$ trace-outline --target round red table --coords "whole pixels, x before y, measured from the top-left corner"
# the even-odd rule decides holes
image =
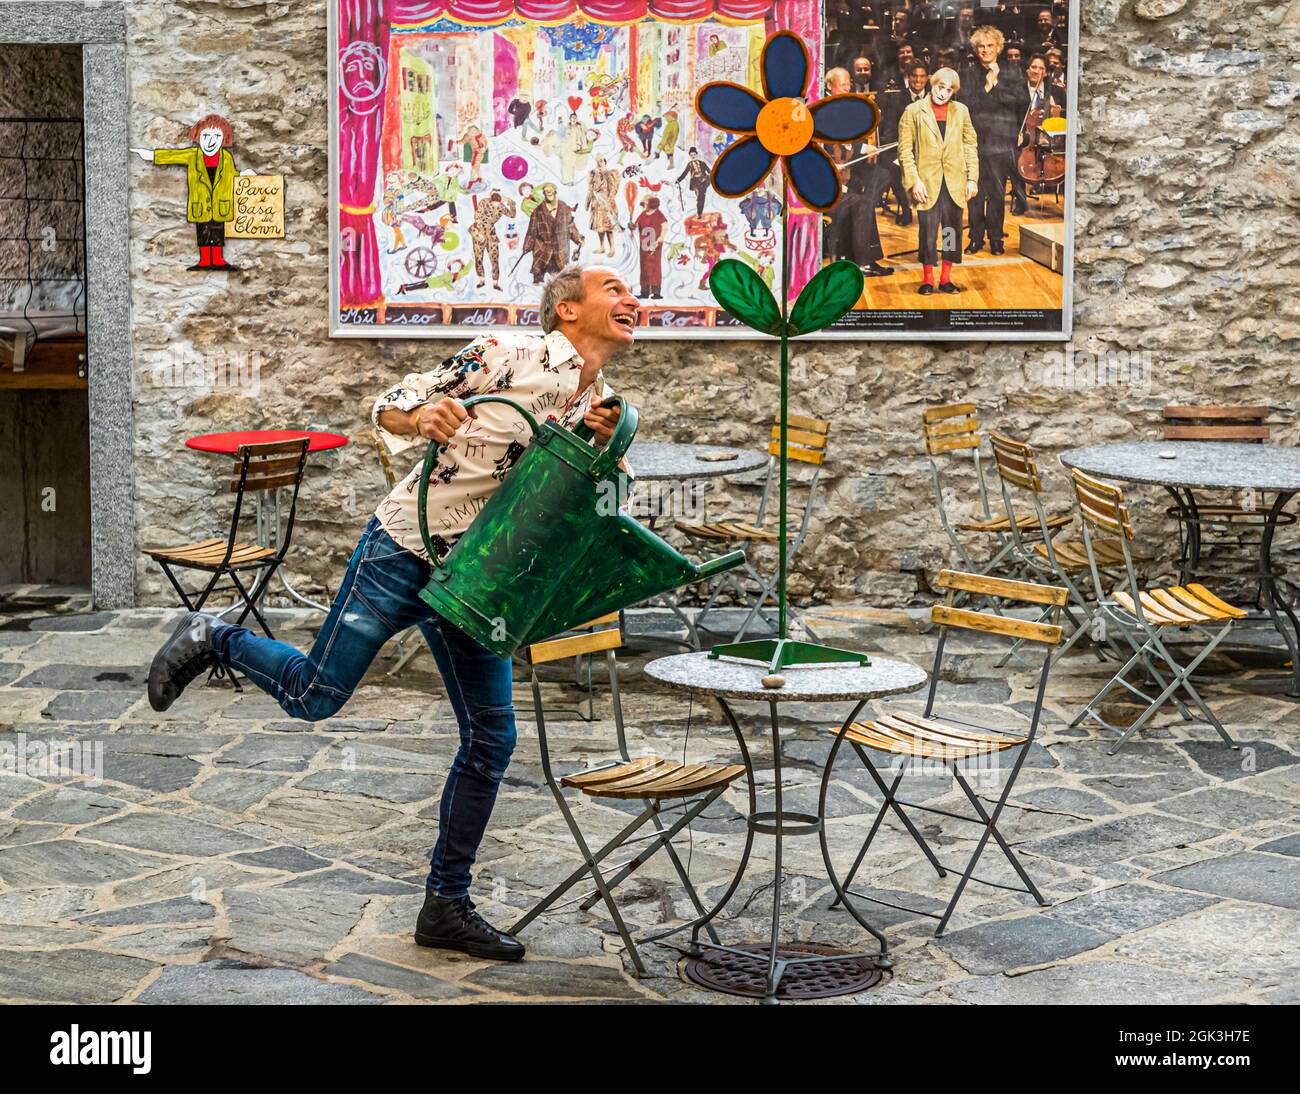
[[[185,446],[197,451],[234,455],[242,445],[268,443],[310,437],[308,452],[325,451],[342,447],[349,443],[348,438],[342,434],[311,430],[250,430],[246,431],[218,432],[191,437],[184,442]]]
[[[242,445],[272,443],[282,441],[309,438],[308,453],[342,448],[350,442],[344,434],[313,430],[249,430],[242,431],[218,432],[195,436],[183,441],[186,447],[200,452],[235,456]],[[279,489],[270,491],[259,491],[256,496],[258,540],[261,546],[278,548],[281,532]],[[300,594],[293,588],[281,567],[275,575],[292,598],[299,602],[326,613],[328,608]],[[274,496],[269,502],[266,496],[267,492]]]

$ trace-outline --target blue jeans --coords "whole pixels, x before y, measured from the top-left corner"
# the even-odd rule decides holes
[[[441,796],[438,839],[432,853],[426,888],[444,898],[468,896],[472,866],[516,742],[510,659],[499,657],[434,612],[417,596],[429,577],[429,564],[391,539],[373,516],[361,537],[330,610],[309,654],[241,627],[219,623],[213,636],[217,655],[274,698],[289,716],[317,722],[336,713],[349,699],[380,649],[392,636],[413,625],[419,626],[435,658],[459,725],[460,744]]]

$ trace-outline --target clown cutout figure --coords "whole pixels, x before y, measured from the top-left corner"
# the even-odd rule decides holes
[[[207,269],[236,270],[225,260],[223,252],[226,224],[233,220],[235,208],[234,192],[236,173],[235,163],[229,148],[232,142],[232,127],[225,118],[215,113],[200,118],[188,131],[192,144],[186,148],[130,149],[148,163],[184,166],[187,171],[187,220],[195,225],[199,258],[190,270]],[[245,170],[241,175],[254,175],[255,171]]]

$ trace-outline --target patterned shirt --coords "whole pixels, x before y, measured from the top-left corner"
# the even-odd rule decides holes
[[[554,331],[544,336],[510,333],[479,337],[429,372],[411,374],[377,399],[371,416],[391,454],[425,443],[420,435],[397,436],[378,425],[381,412],[392,407],[406,411],[448,396],[463,400],[473,395],[500,393],[524,406],[538,421],[553,420],[567,430],[581,423],[594,395],[613,395],[600,372],[579,396],[578,391],[583,361],[563,332]],[[476,406],[439,457],[428,486],[428,520],[430,536],[440,562],[504,479],[533,437],[527,423],[515,410],[499,402]],[[389,537],[425,561],[429,560],[419,531],[418,496],[423,460],[377,505],[376,514]]]

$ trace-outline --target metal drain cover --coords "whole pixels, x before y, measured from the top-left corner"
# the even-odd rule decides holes
[[[765,943],[742,943],[728,948],[737,953],[720,950],[706,950],[701,956],[688,958],[683,970],[688,980],[702,987],[732,995],[760,998],[765,997],[769,945]],[[846,955],[843,960],[788,964],[778,984],[776,998],[795,1000],[833,997],[856,993],[872,988],[881,981],[882,975],[871,958]],[[830,946],[790,942],[782,944],[777,951],[778,961],[794,959],[803,956],[834,956],[843,952]]]

